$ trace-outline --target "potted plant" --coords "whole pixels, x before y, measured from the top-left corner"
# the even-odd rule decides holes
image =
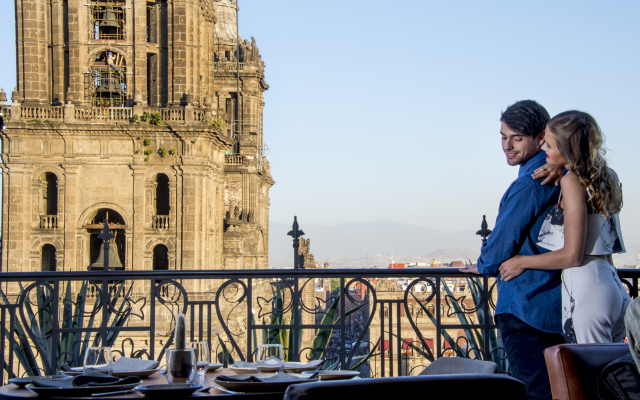
[[[184,314],[179,314],[176,320],[175,333],[175,349],[167,349],[167,380],[171,383],[193,383],[196,375],[196,363],[197,361],[194,349],[187,349],[185,345],[186,329]]]

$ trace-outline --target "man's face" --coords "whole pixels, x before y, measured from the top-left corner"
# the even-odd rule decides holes
[[[505,153],[508,164],[512,166],[524,164],[540,150],[540,147],[544,141],[544,131],[542,132],[535,138],[525,134],[511,130],[507,124],[503,122],[501,124],[502,148]]]

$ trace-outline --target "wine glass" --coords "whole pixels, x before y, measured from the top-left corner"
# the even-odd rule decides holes
[[[258,373],[273,372],[284,372],[284,359],[282,346],[278,344],[262,344],[264,345],[259,345],[256,356],[256,367]]]
[[[183,383],[193,383],[196,376],[196,366],[197,358],[193,348],[187,348],[183,350],[171,349],[167,349],[167,359],[166,374],[167,380],[170,384]]]
[[[84,356],[83,363],[83,370],[90,369],[97,370],[104,373],[108,375],[112,375],[113,369],[113,365],[111,349],[110,347],[89,347],[86,351]]]
[[[204,379],[204,376],[208,370],[209,365],[211,360],[211,355],[207,341],[199,341],[197,342],[186,342],[186,348],[190,348],[194,349],[197,361],[197,373],[198,379]]]

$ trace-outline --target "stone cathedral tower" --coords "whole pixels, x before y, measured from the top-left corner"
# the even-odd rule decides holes
[[[237,0],[15,0],[17,31],[17,82],[9,107],[1,104],[7,128],[2,134],[2,271],[28,272],[44,270],[80,271],[99,267],[100,240],[96,238],[102,221],[107,217],[115,235],[111,267],[128,270],[179,269],[267,268],[269,205],[269,189],[273,185],[262,133],[263,93],[268,87],[264,79],[264,67],[255,41],[237,38]],[[0,92],[0,102],[7,96]]]

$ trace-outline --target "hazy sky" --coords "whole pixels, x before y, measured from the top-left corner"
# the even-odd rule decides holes
[[[536,99],[553,115],[571,108],[587,111],[597,119],[607,137],[608,158],[624,184],[625,207],[620,215],[627,245],[640,244],[640,187],[638,157],[640,146],[636,116],[640,109],[639,78],[640,1],[430,1],[326,0],[322,1],[280,0],[240,0],[240,33],[243,38],[255,36],[266,66],[266,79],[271,87],[265,94],[264,135],[276,184],[271,191],[271,220],[288,223],[297,215],[301,223],[328,225],[349,221],[365,222],[388,219],[450,231],[477,229],[484,213],[493,227],[500,198],[517,173],[517,167],[508,167],[500,147],[499,113],[516,100]],[[3,0],[4,10],[0,17],[4,40],[0,44],[0,84],[9,95],[15,83],[15,48],[11,38],[14,16],[9,0]]]

